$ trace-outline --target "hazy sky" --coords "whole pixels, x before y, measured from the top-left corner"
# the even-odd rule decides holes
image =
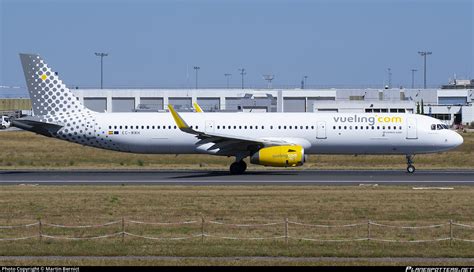
[[[69,86],[96,87],[100,82],[100,62],[93,52],[108,52],[109,56],[104,59],[104,86],[152,86],[165,87],[194,86],[195,78],[193,66],[199,66],[199,86],[226,86],[225,73],[232,73],[231,85],[240,86],[239,68],[246,68],[245,82],[249,85],[265,85],[261,74],[275,74],[274,85],[299,85],[303,75],[308,75],[307,84],[317,86],[331,85],[344,86],[382,85],[388,81],[387,68],[392,68],[392,85],[411,86],[411,68],[419,69],[415,76],[418,86],[422,84],[422,58],[416,53],[422,49],[434,52],[428,59],[428,83],[433,86],[445,83],[455,74],[460,78],[473,78],[474,43],[473,24],[474,4],[468,0],[425,1],[417,0],[393,1],[384,0],[362,1],[321,1],[283,0],[271,1],[258,0],[240,1],[145,1],[141,0],[115,1],[96,1],[62,0],[52,1],[0,0],[1,32],[0,85],[25,86],[18,53],[23,52],[40,53]]]

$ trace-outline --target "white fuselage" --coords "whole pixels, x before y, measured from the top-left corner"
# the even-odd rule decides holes
[[[447,129],[432,129],[432,125],[442,124],[439,120],[422,115],[398,113],[245,113],[241,112],[233,113],[206,113],[184,112],[180,114],[187,124],[200,131],[233,137],[239,136],[257,139],[282,140],[303,146],[306,154],[412,154],[436,152],[448,150],[460,145],[463,141],[462,137],[455,132]],[[197,146],[197,136],[183,132],[178,128],[170,113],[100,113],[94,114],[95,122],[94,137],[113,146],[111,149],[125,152],[159,154],[191,154],[195,153],[214,154],[216,150],[207,150],[211,144]]]

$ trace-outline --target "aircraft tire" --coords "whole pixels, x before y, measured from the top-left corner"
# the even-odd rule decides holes
[[[246,169],[246,165],[245,162],[241,161],[239,162],[235,162],[230,165],[230,173],[233,175],[239,175],[244,173]]]
[[[413,165],[408,165],[407,170],[407,172],[411,174],[415,172],[416,169],[415,168]]]

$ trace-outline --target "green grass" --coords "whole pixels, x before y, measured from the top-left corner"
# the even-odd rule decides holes
[[[0,169],[177,169],[220,169],[227,170],[229,165],[233,162],[233,158],[222,157],[207,155],[154,155],[132,154],[103,150],[71,143],[38,135],[29,132],[22,131],[18,132],[0,132]],[[377,156],[363,155],[359,156],[345,155],[310,155],[308,161],[303,167],[294,169],[403,169],[407,166],[404,156],[393,156],[385,155]],[[445,153],[429,154],[416,156],[415,163],[418,169],[474,169],[474,133],[463,133],[464,144],[456,149]],[[268,170],[275,169],[254,165],[249,165],[249,169]]]

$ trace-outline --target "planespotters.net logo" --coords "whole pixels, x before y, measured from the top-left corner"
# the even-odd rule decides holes
[[[407,266],[405,270],[405,272],[474,272],[474,267],[415,267]]]

